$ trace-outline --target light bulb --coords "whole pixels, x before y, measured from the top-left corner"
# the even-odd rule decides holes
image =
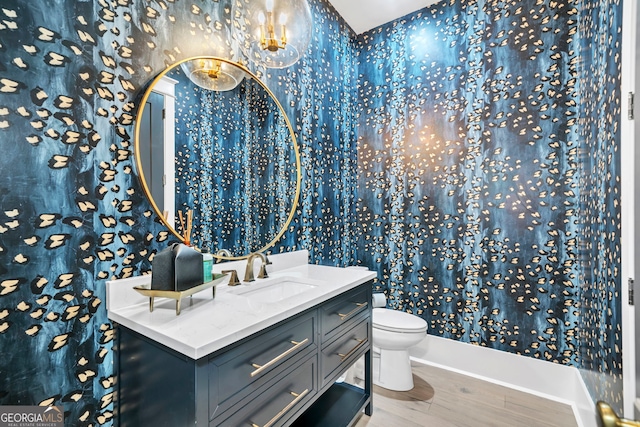
[[[260,25],[264,25],[266,19],[264,13],[261,11],[260,11],[258,16],[258,20],[260,24]]]
[[[266,8],[267,12],[272,12],[273,10],[274,5],[274,1],[272,0],[266,0]]]
[[[285,25],[286,23],[287,17],[285,13],[281,13],[279,19],[280,26],[281,25]]]

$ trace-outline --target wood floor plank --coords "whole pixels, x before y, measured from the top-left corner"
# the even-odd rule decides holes
[[[513,396],[507,396],[506,409],[519,414],[523,418],[527,417],[537,421],[540,425],[549,426],[560,425],[568,427],[578,427],[572,408],[568,405],[552,402],[554,404],[549,404],[549,400],[537,396],[524,393],[515,394],[514,392]],[[525,399],[524,403],[521,399]]]
[[[413,363],[413,368],[415,388],[408,392],[394,392],[374,385],[374,410],[371,418],[363,414],[354,427],[419,427],[423,426],[456,427],[577,427],[571,406],[461,374],[432,366]]]
[[[373,416],[369,417],[365,415],[362,416],[355,425],[355,427],[421,427],[425,426],[444,427],[465,427],[461,425],[452,423],[446,420],[428,413],[421,413],[418,420],[412,420],[402,415],[398,415],[394,413],[387,412],[382,408],[376,406]]]

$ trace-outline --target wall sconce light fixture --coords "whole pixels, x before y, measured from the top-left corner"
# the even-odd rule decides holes
[[[311,39],[312,27],[312,18],[308,3],[304,0],[233,0],[232,13],[232,20],[234,35],[239,44],[242,51],[251,61],[269,68],[284,68],[296,63],[305,52]]]
[[[205,89],[219,91],[225,91],[233,89],[244,79],[245,75],[241,68],[233,66],[225,62],[213,59],[204,59],[200,58],[190,60],[182,63],[181,67],[186,76],[195,84]]]

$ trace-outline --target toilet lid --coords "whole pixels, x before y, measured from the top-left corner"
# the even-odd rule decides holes
[[[373,327],[393,332],[424,332],[427,328],[427,322],[423,319],[414,315],[396,310],[380,308],[373,308]]]

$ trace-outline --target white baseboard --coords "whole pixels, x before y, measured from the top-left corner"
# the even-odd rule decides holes
[[[411,357],[415,362],[422,363],[453,371],[559,402],[570,405],[580,427],[596,427],[597,423],[595,406],[577,368],[553,363],[470,344],[429,335],[422,343],[410,350]]]

